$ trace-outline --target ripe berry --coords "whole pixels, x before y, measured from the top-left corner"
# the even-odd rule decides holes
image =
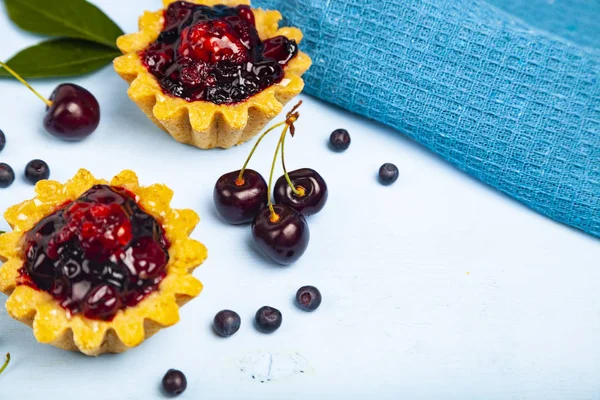
[[[322,301],[322,297],[320,291],[316,287],[312,286],[304,286],[299,289],[296,294],[296,303],[299,308],[305,311],[313,311],[317,309],[320,305]]]
[[[74,84],[61,84],[55,89],[50,98],[52,104],[48,107],[46,116],[44,120],[45,129],[54,136],[67,141],[80,141],[92,134],[98,126],[100,121],[100,107],[98,102],[94,96],[84,88]]]
[[[5,135],[1,129],[0,131],[0,150],[1,152],[4,148],[6,144],[6,139]]]
[[[185,391],[187,387],[187,380],[184,374],[180,371],[174,369],[170,369],[165,375],[162,380],[162,387],[166,394],[175,396],[179,395]]]
[[[390,185],[394,183],[398,179],[399,175],[399,171],[397,167],[393,164],[389,163],[385,163],[380,167],[379,172],[379,179],[382,184],[386,185]]]
[[[243,179],[239,180],[240,171],[231,172],[220,177],[216,183],[213,194],[213,197],[216,209],[221,218],[231,224],[242,224],[251,222],[254,218],[260,209],[266,206],[268,199],[268,190],[267,185],[263,177],[257,171],[246,169],[242,175]]]
[[[10,186],[11,186],[15,179],[15,176],[14,171],[8,164],[4,163],[0,163],[0,188],[6,188]]]
[[[281,326],[282,322],[282,315],[280,311],[272,307],[264,306],[259,309],[256,314],[255,319],[256,328],[260,331],[264,333],[271,333],[277,330]]]
[[[348,149],[351,143],[351,139],[349,134],[347,130],[343,129],[334,130],[330,136],[330,146],[333,150],[338,151],[344,151]]]
[[[50,175],[50,171],[49,167],[46,162],[36,159],[31,161],[26,165],[25,172],[25,177],[30,183],[35,184],[41,180],[48,179]]]
[[[328,190],[325,180],[315,171],[308,168],[304,168],[289,173],[288,175],[292,184],[296,191],[294,191],[287,181],[285,175],[279,178],[275,184],[274,197],[276,203],[290,206],[305,216],[313,215],[321,211],[324,207],[328,198]]]
[[[241,324],[241,320],[240,316],[236,312],[229,310],[223,310],[215,315],[213,322],[213,327],[216,333],[223,337],[229,337],[236,333],[239,329]]]
[[[270,258],[274,261],[283,265],[288,265],[293,263],[299,259],[304,253],[308,246],[310,238],[310,234],[308,225],[304,217],[291,207],[284,205],[273,205],[276,219],[268,208],[262,209],[256,216],[252,224],[252,234],[255,242],[260,249]]]

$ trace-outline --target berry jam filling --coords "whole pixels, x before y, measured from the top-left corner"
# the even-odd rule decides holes
[[[141,55],[143,61],[148,70],[156,77],[165,92],[190,102],[203,100],[219,104],[231,104],[241,102],[283,79],[285,65],[299,53],[297,43],[281,35],[262,42],[256,29],[254,15],[249,6],[228,7],[223,5],[211,7],[180,1],[171,4],[165,12],[165,21],[163,30],[156,41],[147,48]]]
[[[168,244],[161,226],[153,217],[143,211],[135,200],[135,196],[124,189],[97,184],[76,200],[43,219],[25,235],[26,261],[21,271],[20,283],[48,292],[71,314],[82,314],[88,318],[111,321],[118,311],[137,304],[149,294],[157,289],[159,284],[166,275],[166,266],[169,259]]]

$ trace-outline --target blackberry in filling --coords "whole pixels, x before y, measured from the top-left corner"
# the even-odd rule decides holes
[[[82,314],[88,318],[109,321],[113,319],[119,310],[135,305],[155,290],[166,275],[166,266],[169,260],[168,245],[162,226],[138,205],[133,194],[124,189],[97,184],[76,200],[65,205],[55,212],[41,220],[24,238],[26,260],[18,282],[48,293],[72,314]]]
[[[263,42],[259,37],[255,24],[254,14],[249,6],[228,7],[223,5],[211,7],[180,1],[171,4],[165,12],[163,30],[156,41],[141,53],[142,60],[148,71],[156,77],[165,93],[184,99],[189,102],[204,100],[219,104],[232,104],[241,102],[282,80],[284,76],[284,66],[299,53],[297,43],[282,36],[273,37]]]

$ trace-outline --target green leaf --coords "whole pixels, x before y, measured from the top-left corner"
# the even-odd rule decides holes
[[[28,31],[49,36],[83,39],[91,41],[115,48],[117,37],[123,34],[122,30],[96,6],[83,0],[4,0],[10,18],[21,28]]]
[[[114,49],[84,40],[63,38],[49,40],[23,50],[6,63],[24,78],[47,78],[71,76],[75,76],[89,73],[99,69],[108,64],[121,53]],[[12,77],[5,69],[0,68],[0,77]]]

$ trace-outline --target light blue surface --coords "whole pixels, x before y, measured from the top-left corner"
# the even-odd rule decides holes
[[[307,75],[307,93],[398,129],[461,169],[545,215],[600,237],[600,67],[599,32],[600,2],[575,0],[495,1],[471,0],[256,0],[257,5],[281,10],[288,22],[303,29],[306,39],[303,47],[314,59],[314,65]],[[525,17],[532,25],[513,16]],[[514,14],[503,12],[494,4]]]
[[[330,201],[323,213],[309,219],[312,241],[305,257],[291,268],[273,267],[252,249],[248,227],[226,227],[214,214],[211,189],[220,174],[239,168],[250,149],[248,145],[224,151],[201,151],[176,143],[147,120],[126,95],[127,85],[109,68],[97,74],[74,80],[97,95],[104,114],[100,129],[84,143],[68,144],[50,137],[41,128],[44,105],[16,82],[0,80],[0,127],[8,136],[8,146],[0,155],[0,162],[9,162],[19,175],[28,160],[41,157],[51,165],[53,179],[65,181],[82,166],[105,178],[126,167],[136,170],[144,184],[164,182],[175,190],[174,206],[194,208],[203,218],[193,236],[209,247],[209,260],[194,274],[206,284],[203,294],[182,309],[182,321],[126,354],[92,359],[35,343],[30,329],[9,318],[0,306],[0,354],[10,350],[14,361],[0,378],[0,399],[162,400],[157,385],[167,368],[180,368],[188,375],[189,389],[181,399],[230,400],[380,399],[485,399],[596,400],[600,395],[600,300],[599,241],[546,219],[453,168],[392,129],[355,116],[305,96],[297,136],[288,142],[286,156],[290,168],[314,167],[329,181]],[[98,4],[128,32],[134,32],[141,9],[159,9],[159,0],[132,1],[98,0]],[[12,27],[3,13],[0,17],[0,60],[39,40]],[[209,326],[214,313],[223,308],[236,309],[243,318],[241,331],[227,341],[214,337]],[[280,308],[285,316],[281,330],[270,336],[257,333],[249,323],[256,309],[266,304]],[[307,284],[317,285],[325,295],[322,307],[311,315],[299,311],[291,303],[297,287]],[[33,190],[20,176],[10,189],[0,191],[0,211],[33,195]],[[331,153],[325,145],[330,131],[344,126],[352,133],[353,144],[345,154]],[[374,179],[379,165],[388,161],[396,163],[402,172],[398,183],[382,188]],[[271,136],[259,150],[251,166],[266,174],[276,139]],[[306,372],[262,384],[250,375],[267,371],[272,356],[272,377],[288,376],[296,363]],[[50,93],[58,81],[34,82],[41,93]],[[0,220],[0,230],[8,227]]]

